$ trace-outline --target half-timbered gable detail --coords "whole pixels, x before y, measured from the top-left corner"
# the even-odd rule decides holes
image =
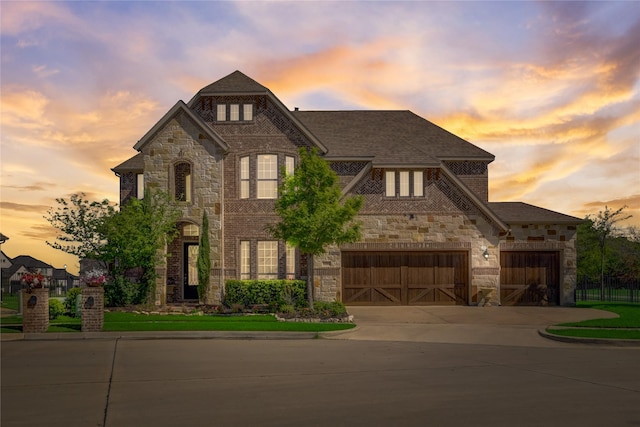
[[[159,271],[157,303],[178,302],[195,299],[194,266],[203,211],[209,215],[212,269],[209,303],[220,303],[224,297],[224,282],[229,279],[282,278],[307,278],[307,260],[284,242],[274,240],[264,228],[278,220],[274,207],[282,171],[295,172],[300,147],[318,150],[338,176],[343,195],[361,195],[365,202],[358,216],[363,232],[360,242],[333,247],[314,261],[314,292],[317,299],[369,305],[460,304],[486,305],[511,304],[549,305],[574,303],[576,218],[526,204],[489,202],[488,167],[495,156],[409,111],[290,111],[270,90],[238,71],[202,88],[188,103],[178,102],[133,147],[140,152],[112,170],[120,177],[121,201],[142,196],[144,188],[160,188],[172,195],[183,210],[178,237],[167,249],[170,256]]]

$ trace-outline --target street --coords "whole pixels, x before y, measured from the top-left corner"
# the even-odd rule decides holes
[[[640,349],[562,344],[546,347],[410,342],[343,340],[265,340],[175,339],[151,340],[113,338],[109,339],[1,342],[2,404],[1,426],[25,426],[188,426],[459,426],[553,426],[557,425],[608,426],[640,425]]]

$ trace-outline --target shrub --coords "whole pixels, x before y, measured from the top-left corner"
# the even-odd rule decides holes
[[[52,320],[65,313],[65,307],[63,303],[57,299],[49,299],[49,319],[51,319]]]
[[[81,295],[81,287],[75,287],[68,290],[67,294],[64,301],[64,310],[69,316],[74,317],[76,316],[76,303],[78,295]]]
[[[327,317],[338,318],[343,317],[347,315],[347,311],[345,305],[341,302],[326,302],[318,301],[314,303],[314,310],[323,318]]]
[[[267,305],[271,310],[276,311],[281,307],[285,305],[291,305],[299,307],[306,305],[306,282],[299,280],[229,280],[226,284],[226,299],[225,303],[229,306],[236,304],[241,304],[247,307],[258,305]]]
[[[113,280],[107,283],[104,287],[105,306],[112,307],[120,307],[130,305],[136,303],[136,295],[145,293],[142,291],[139,292],[138,285],[132,283],[123,276],[116,276]]]

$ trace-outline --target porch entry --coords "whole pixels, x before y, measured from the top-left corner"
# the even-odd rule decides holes
[[[416,252],[342,252],[342,275],[343,303],[353,305],[467,305],[469,297],[469,268],[468,253],[460,251]]]
[[[198,284],[197,267],[197,262],[199,246],[198,243],[188,242],[190,243],[184,243],[183,248],[183,300],[198,300],[197,286]]]

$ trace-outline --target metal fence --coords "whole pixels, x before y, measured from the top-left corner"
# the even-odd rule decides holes
[[[595,301],[640,303],[640,280],[636,279],[630,280],[623,280],[619,278],[611,276],[605,276],[604,281],[604,289],[599,278],[578,277],[576,288],[576,301]]]
[[[16,281],[10,281],[12,282],[2,285],[2,295],[17,295],[22,291],[22,286],[20,282]],[[67,287],[63,286],[53,286],[49,288],[49,293],[50,297],[65,297],[68,291]]]

